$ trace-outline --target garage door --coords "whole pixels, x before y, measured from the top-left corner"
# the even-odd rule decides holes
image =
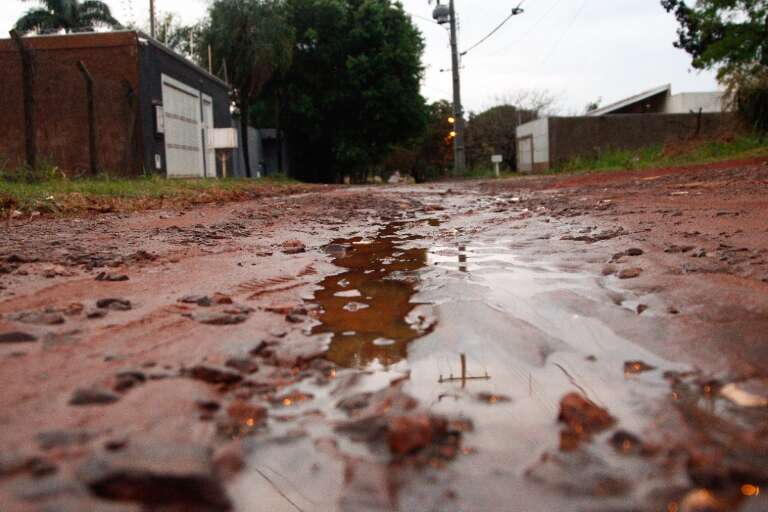
[[[518,139],[518,155],[519,172],[531,172],[533,169],[534,158],[533,137],[529,136],[527,137]]]
[[[199,91],[169,77],[163,75],[162,82],[166,160],[167,176],[172,177],[204,177],[205,173],[201,115],[201,99]]]

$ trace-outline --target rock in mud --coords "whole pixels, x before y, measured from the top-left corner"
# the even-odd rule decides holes
[[[136,370],[124,370],[117,373],[114,387],[115,391],[122,392],[126,391],[136,386],[146,382],[147,378],[143,371]]]
[[[119,274],[104,272],[102,272],[97,275],[95,279],[96,281],[117,282],[128,281],[129,277],[124,274]]]
[[[16,331],[0,333],[0,344],[27,343],[37,342],[37,337],[28,333],[24,332]]]
[[[76,445],[82,445],[93,439],[93,434],[87,431],[80,430],[76,431],[60,430],[52,430],[50,431],[40,432],[36,437],[38,444],[42,450],[47,451],[56,448],[66,447]]]
[[[120,396],[110,391],[97,388],[78,388],[73,394],[69,401],[69,405],[77,406],[98,405],[107,405],[117,402],[120,398]]]
[[[211,300],[212,303],[218,305],[229,305],[233,304],[233,299],[229,296],[225,294],[217,292],[212,295]]]
[[[404,455],[421,449],[431,444],[433,437],[433,427],[431,417],[425,413],[414,415],[392,417],[388,422],[387,440],[390,450],[393,454]]]
[[[186,304],[195,304],[202,307],[209,307],[213,305],[213,301],[208,296],[202,295],[187,295],[178,300],[180,302]]]
[[[560,447],[561,451],[574,451],[582,441],[589,439],[591,434],[599,432],[611,427],[615,423],[615,419],[605,410],[578,393],[570,393],[561,400],[558,421],[567,425],[561,432]]]
[[[503,395],[499,395],[485,392],[481,392],[476,395],[476,399],[480,401],[491,405],[501,403],[507,403],[513,401],[510,397]]]
[[[259,368],[258,364],[250,359],[246,357],[234,357],[226,360],[225,366],[236,370],[242,373],[249,374],[255,373]]]
[[[609,440],[609,442],[614,449],[619,453],[625,455],[637,454],[641,452],[643,447],[643,443],[638,437],[631,433],[623,430],[618,430],[613,434]]]
[[[637,267],[629,268],[621,270],[617,275],[618,278],[623,280],[632,279],[639,277],[642,273],[644,269]]]
[[[234,421],[252,427],[256,426],[264,422],[267,416],[267,409],[261,406],[251,404],[241,400],[239,400],[232,403],[227,409],[228,416]]]
[[[282,249],[283,253],[288,254],[295,254],[302,253],[306,252],[306,247],[304,243],[298,240],[288,240],[282,244]]]
[[[108,313],[106,310],[95,308],[87,308],[85,311],[86,318],[91,319],[97,319],[101,318],[106,317]]]
[[[101,309],[106,309],[114,311],[127,311],[132,309],[132,305],[130,301],[126,299],[116,298],[106,298],[104,299],[99,299],[96,304],[97,307]]]
[[[65,323],[66,319],[63,315],[57,312],[41,311],[27,311],[10,316],[10,319],[20,322],[29,324],[48,325],[59,325]]]
[[[109,500],[139,502],[154,510],[167,509],[202,512],[231,510],[231,505],[221,482],[216,476],[211,453],[207,447],[163,441],[143,444],[132,443],[125,450],[93,456],[77,469],[78,477],[95,496]]]
[[[189,370],[189,373],[192,378],[213,384],[231,384],[236,383],[242,380],[242,376],[238,372],[226,367],[222,367],[211,365],[198,365]]]
[[[245,322],[248,318],[248,314],[232,314],[224,312],[198,312],[196,313],[188,314],[184,315],[200,323],[211,325],[233,325]]]
[[[631,257],[635,257],[640,256],[644,254],[643,250],[639,248],[631,248],[626,250],[624,254]]]
[[[634,375],[643,373],[655,370],[656,367],[647,364],[641,361],[629,361],[624,363],[624,371],[625,375]]]

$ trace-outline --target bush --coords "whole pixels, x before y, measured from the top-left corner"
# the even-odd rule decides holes
[[[737,114],[746,127],[762,135],[768,131],[768,69],[762,67],[754,68],[748,70],[733,72],[724,81],[727,87],[727,96],[729,100],[729,105]]]

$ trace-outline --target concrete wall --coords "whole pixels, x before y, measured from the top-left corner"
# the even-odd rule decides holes
[[[139,174],[143,164],[140,154],[140,131],[136,121],[139,115],[138,96],[139,87],[138,58],[135,33],[103,33],[23,38],[26,45],[33,52],[34,66],[35,131],[39,162],[54,164],[70,175],[89,173],[88,117],[85,82],[76,65],[82,60],[95,80],[94,89],[99,161],[102,170],[118,174]],[[17,166],[25,162],[24,113],[20,58],[14,42],[0,39],[0,65],[3,75],[0,81],[0,164],[4,161],[10,166]]]
[[[550,161],[549,118],[542,118],[519,126],[516,130],[518,145],[518,169],[524,172],[540,170],[540,167]],[[533,164],[532,168],[526,168],[523,162],[524,156],[520,153],[524,150],[522,144],[526,144],[525,139],[531,139],[533,147]]]
[[[666,143],[672,140],[690,138],[696,135],[703,136],[713,136],[735,127],[735,118],[729,114],[703,114],[699,120],[699,115],[689,114],[657,114],[635,115],[630,114],[598,117],[565,117],[549,118],[550,166],[555,166],[577,157],[595,157],[608,150],[623,149],[637,149]]]
[[[664,113],[678,113],[687,114],[693,112],[698,113],[700,108],[703,113],[718,113],[724,110],[723,105],[724,93],[720,92],[707,92],[703,93],[682,93],[669,96],[664,107]]]

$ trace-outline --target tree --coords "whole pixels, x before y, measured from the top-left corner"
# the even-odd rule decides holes
[[[208,59],[208,48],[210,44],[216,69],[226,64],[230,81],[234,88],[233,99],[240,118],[243,154],[247,174],[250,178],[250,157],[248,149],[248,132],[250,107],[270,80],[284,72],[290,67],[293,53],[294,41],[293,31],[288,23],[285,2],[281,0],[217,0],[209,7],[208,18],[201,27],[198,47],[198,62],[206,63]]]
[[[512,105],[505,104],[493,107],[479,114],[471,114],[467,127],[467,157],[471,168],[490,165],[491,156],[497,154],[503,155],[504,161],[504,166],[510,169],[516,169],[517,143],[516,130],[519,125],[526,123],[537,118],[537,112],[530,110],[524,110]]]
[[[693,57],[692,66],[697,69],[709,69],[718,68],[718,75],[721,79],[732,73],[748,68],[755,69],[768,67],[768,0],[698,0],[692,8],[683,0],[662,0],[661,4],[669,13],[673,11],[680,25],[676,47],[684,50]]]
[[[399,3],[388,0],[288,0],[289,20],[296,33],[296,51],[291,69],[273,89],[283,91],[279,104],[280,115],[291,145],[295,149],[297,177],[311,181],[337,181],[347,174],[356,180],[363,180],[367,170],[385,159],[394,145],[405,143],[423,132],[426,120],[425,102],[419,91],[422,72],[421,57],[424,47],[421,35]]]
[[[691,54],[693,67],[697,69],[717,69],[720,82],[727,86],[727,96],[743,120],[762,133],[768,130],[768,0],[698,0],[692,8],[683,0],[662,0],[661,4],[669,13],[673,11],[680,25],[675,46]]]
[[[116,28],[120,27],[119,22],[113,17],[109,8],[104,2],[97,0],[88,0],[80,2],[79,0],[22,0],[28,2],[33,2],[39,5],[27,11],[16,23],[15,28],[19,33],[28,33],[33,32],[42,33],[63,30],[67,33],[82,31],[92,31],[97,27],[105,27]]]
[[[180,54],[190,57],[194,56],[194,50],[192,46],[192,40],[197,38],[198,27],[191,25],[183,25],[175,13],[161,13],[157,24],[156,33],[156,38],[166,46]]]

